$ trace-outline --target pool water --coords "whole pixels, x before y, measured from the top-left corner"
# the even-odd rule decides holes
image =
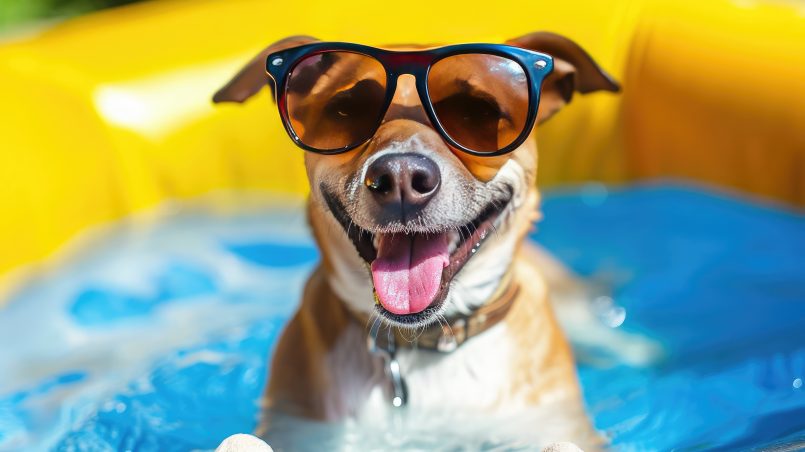
[[[212,449],[229,434],[251,431],[256,424],[257,402],[265,384],[272,345],[297,304],[303,283],[319,256],[307,232],[301,203],[285,201],[260,203],[226,215],[198,206],[167,206],[156,219],[133,219],[94,233],[57,267],[45,269],[14,293],[0,313],[0,450],[171,450]],[[611,326],[648,337],[663,345],[666,359],[647,368],[610,361],[587,360],[578,369],[590,415],[617,450],[747,450],[766,447],[794,451],[805,443],[805,215],[722,194],[672,184],[643,186],[614,190],[595,184],[546,193],[543,206],[545,217],[532,237],[596,287],[621,315]],[[439,445],[448,450],[523,450],[529,446],[499,440],[500,432],[488,428],[444,433],[415,432],[420,441],[395,445],[422,449]],[[353,429],[350,437],[354,444],[382,447],[385,436]],[[313,451],[326,440],[313,435],[309,445]]]

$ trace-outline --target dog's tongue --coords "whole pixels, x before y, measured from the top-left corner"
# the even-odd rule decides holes
[[[430,305],[439,290],[443,268],[449,264],[448,241],[447,234],[426,235],[422,234],[383,234],[380,238],[376,258],[371,265],[372,276],[377,297],[385,309],[395,314],[409,314],[421,312]]]

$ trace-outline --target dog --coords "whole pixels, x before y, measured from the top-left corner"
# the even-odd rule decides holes
[[[275,413],[309,419],[334,421],[397,410],[425,413],[443,409],[487,415],[521,410],[549,413],[550,423],[533,422],[540,444],[568,440],[588,450],[604,446],[587,417],[576,376],[572,351],[552,311],[548,286],[543,276],[546,257],[524,238],[539,218],[539,193],[536,186],[537,163],[536,130],[579,93],[619,92],[619,85],[578,44],[558,34],[537,32],[506,41],[508,45],[553,56],[553,69],[542,84],[535,127],[528,130],[528,139],[507,155],[481,156],[456,151],[435,129],[424,108],[413,77],[402,75],[380,125],[368,141],[341,154],[304,153],[310,188],[306,214],[323,259],[306,283],[301,305],[277,342],[265,399],[268,428]],[[260,53],[212,97],[214,102],[244,102],[268,84],[276,91],[276,84],[266,76],[266,57],[279,51],[317,42],[314,37],[296,36],[277,41]],[[439,246],[442,261],[413,266],[414,255]],[[358,69],[348,66],[328,76],[331,80]],[[417,212],[405,219],[405,207]],[[385,181],[385,190],[378,190],[378,180]],[[398,268],[400,258],[411,267]]]

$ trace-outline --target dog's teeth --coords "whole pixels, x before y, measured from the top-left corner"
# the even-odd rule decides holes
[[[449,232],[449,240],[448,253],[453,253],[456,249],[460,240],[460,236],[458,232],[459,231],[452,230],[450,231]]]
[[[374,233],[372,242],[375,249],[376,251],[379,247],[380,239],[380,234],[375,234]]]

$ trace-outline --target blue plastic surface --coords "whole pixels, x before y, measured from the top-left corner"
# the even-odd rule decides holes
[[[302,211],[263,211],[222,219],[195,215],[132,237],[120,236],[103,251],[79,260],[68,269],[46,275],[16,296],[0,316],[0,368],[10,370],[0,374],[0,450],[36,449],[87,450],[181,450],[212,447],[229,434],[249,431],[255,426],[258,399],[264,387],[271,347],[298,300],[303,281],[319,256],[303,228]],[[592,185],[545,195],[544,214],[534,238],[580,274],[604,288],[627,314],[621,329],[648,334],[663,343],[669,357],[660,365],[644,369],[620,365],[605,368],[585,366],[578,369],[591,414],[618,450],[733,450],[805,440],[805,277],[805,216],[729,197],[673,185],[640,187],[610,192],[606,187]],[[36,335],[25,345],[23,331]],[[116,246],[123,241],[132,241],[139,246]]]

